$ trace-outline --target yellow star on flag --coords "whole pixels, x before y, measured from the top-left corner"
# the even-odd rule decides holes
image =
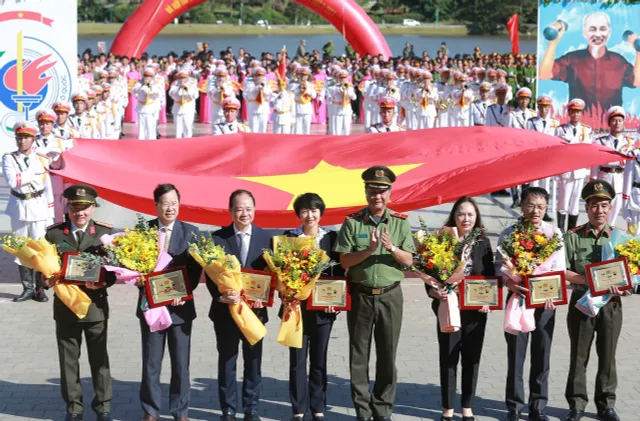
[[[246,177],[235,177],[244,180],[259,183],[290,193],[294,196],[287,209],[292,211],[294,200],[298,195],[309,192],[313,192],[321,196],[327,208],[336,208],[366,205],[363,181],[360,174],[367,168],[348,169],[338,166],[334,166],[322,160],[316,167],[302,174],[291,174],[268,176]],[[422,165],[422,163],[392,166],[388,167],[398,176]]]
[[[22,18],[24,16],[22,12],[19,12],[18,15],[19,18]]]

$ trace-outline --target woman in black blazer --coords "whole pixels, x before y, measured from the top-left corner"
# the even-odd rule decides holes
[[[488,309],[468,310],[461,311],[461,328],[457,332],[449,333],[441,333],[439,323],[437,329],[439,347],[439,356],[441,392],[443,411],[440,421],[451,421],[453,417],[456,392],[458,361],[462,358],[462,421],[474,421],[472,406],[476,388],[480,360],[484,338]],[[473,229],[482,227],[481,217],[476,202],[468,196],[464,196],[456,201],[444,226],[456,230],[461,238]],[[470,249],[468,256],[463,256],[468,262],[465,271],[465,276],[494,276],[493,254],[489,238],[482,236]],[[440,300],[447,297],[447,290],[443,288],[436,289],[426,284],[428,295],[433,298],[432,307],[437,317]]]
[[[336,318],[336,312],[331,308],[323,312],[308,310],[306,301],[301,301],[300,305],[302,314],[303,332],[303,339],[302,348],[290,348],[290,398],[295,421],[302,421],[306,412],[310,409],[314,421],[323,421],[326,409],[327,365],[327,356],[328,344],[333,323]],[[292,237],[315,237],[317,245],[328,253],[333,261],[339,261],[339,257],[335,255],[332,251],[337,236],[336,232],[323,229],[319,224],[326,206],[320,196],[314,193],[306,193],[297,197],[294,203],[294,209],[302,224],[299,228],[286,231],[284,235]],[[339,264],[328,269],[323,275],[336,276],[344,276],[344,270]],[[310,361],[309,375],[307,379],[307,354]],[[282,317],[283,307],[281,306],[279,316]]]

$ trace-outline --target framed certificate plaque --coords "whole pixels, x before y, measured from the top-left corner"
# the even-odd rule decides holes
[[[64,253],[62,261],[61,278],[62,283],[82,285],[88,282],[98,285],[104,284],[104,281],[101,275],[103,275],[102,266],[91,263],[76,252]]]
[[[193,299],[191,286],[187,279],[186,267],[181,266],[166,270],[152,273],[146,276],[145,281],[145,287],[147,299],[150,308],[155,308],[165,306],[172,303],[174,299],[180,299],[184,301]]]
[[[617,287],[621,291],[633,289],[632,280],[626,258],[622,257],[597,263],[590,264],[586,266],[586,275],[592,296],[601,296],[609,293],[609,287]]]
[[[349,289],[349,284],[346,278],[342,277],[330,277],[328,276],[319,278],[307,302],[307,310],[324,310],[332,306],[335,311],[347,311],[351,310],[351,297]]]
[[[524,279],[524,285],[528,290],[525,294],[525,303],[527,308],[533,308],[544,307],[547,300],[550,299],[554,305],[563,305],[568,303],[566,279],[564,270],[556,272],[550,272],[538,275],[529,276]]]
[[[269,307],[273,306],[276,275],[272,273],[242,268],[243,280],[243,294],[248,302],[250,303],[261,300],[265,306]]]
[[[495,310],[499,310],[503,308],[503,292],[500,283],[500,277],[468,276],[461,281],[459,288],[460,292],[460,309],[465,310],[478,310],[486,306],[490,309]]]

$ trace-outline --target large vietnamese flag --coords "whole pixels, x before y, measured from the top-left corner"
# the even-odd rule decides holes
[[[127,208],[146,213],[155,213],[152,192],[158,183],[174,183],[181,192],[181,220],[218,225],[229,224],[228,197],[236,189],[249,189],[256,198],[256,224],[266,227],[290,227],[299,224],[291,206],[296,196],[306,192],[317,192],[327,204],[323,225],[341,223],[345,215],[366,206],[361,172],[372,165],[390,166],[398,177],[392,191],[390,208],[404,212],[455,200],[463,195],[479,195],[579,168],[594,166],[627,158],[601,146],[583,144],[571,146],[560,139],[537,132],[497,127],[433,129],[407,132],[342,136],[325,136],[246,134],[151,141],[126,140],[112,141],[79,139],[75,148],[65,154],[65,169],[54,172],[73,182],[83,182],[96,187],[102,198]]]

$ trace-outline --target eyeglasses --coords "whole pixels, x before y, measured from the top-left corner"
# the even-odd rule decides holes
[[[526,211],[531,212],[537,209],[537,210],[541,211],[545,211],[548,207],[547,205],[541,205],[525,204],[527,205],[523,205],[523,207]]]
[[[179,206],[179,202],[163,202],[159,203],[160,208],[165,209],[171,208],[175,208]]]

